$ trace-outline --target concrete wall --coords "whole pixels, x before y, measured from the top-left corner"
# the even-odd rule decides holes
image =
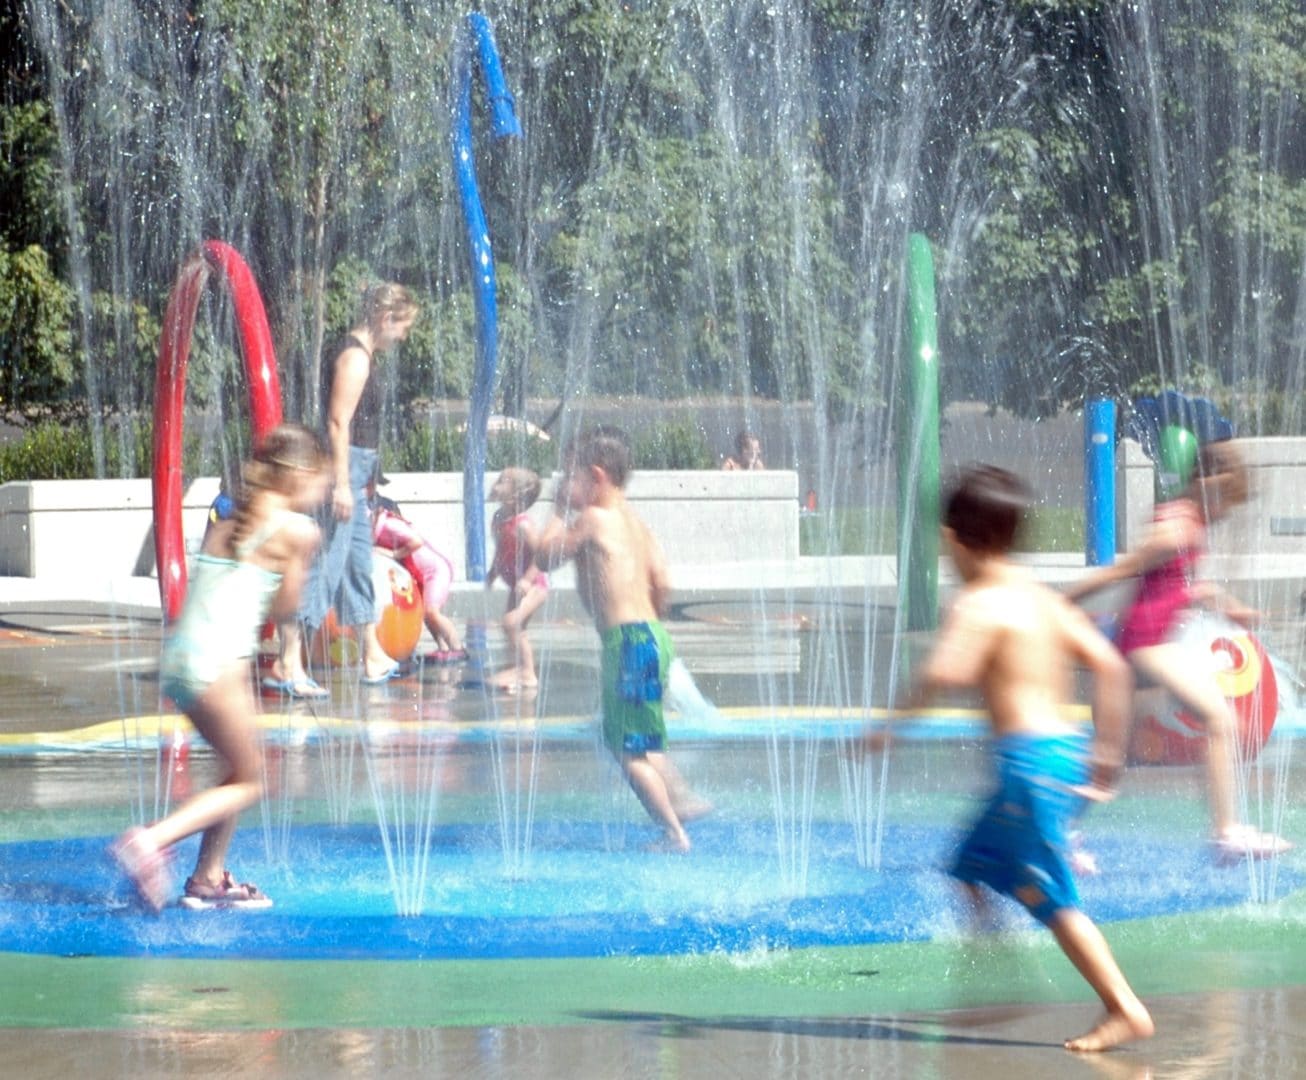
[[[799,552],[798,529],[799,505],[797,473],[779,470],[750,473],[687,471],[641,471],[632,475],[627,490],[630,501],[660,541],[671,565],[798,559]],[[466,577],[461,474],[392,473],[382,493],[399,504],[404,514],[434,546],[452,559],[457,579]],[[553,482],[547,482],[531,516],[542,525],[552,513]],[[487,553],[492,553],[488,522],[496,507],[487,505]],[[494,478],[487,477],[487,492]]]
[[[147,479],[125,480],[55,480],[6,483],[0,486],[0,574],[25,577],[99,578],[152,572],[154,561],[152,534],[152,482]],[[201,531],[208,502],[186,521],[198,520]]]
[[[720,582],[724,572],[762,585],[797,581],[799,480],[797,472],[776,469],[757,473],[693,472],[638,472],[630,480],[629,496],[662,542],[677,582],[704,587]],[[0,486],[0,576],[102,580],[154,574],[151,483],[147,480],[16,482]],[[1300,576],[1306,563],[1306,438],[1242,439],[1254,486],[1253,500],[1212,531],[1212,574],[1232,579]],[[459,579],[465,577],[460,474],[394,474],[386,491],[425,535],[454,561]],[[1117,542],[1121,551],[1137,543],[1153,514],[1153,466],[1134,442],[1124,441],[1117,451]],[[183,528],[189,544],[198,544],[218,481],[208,478],[194,481],[185,495]],[[548,483],[535,512],[542,521],[547,516],[553,490]],[[885,561],[860,559],[848,573],[866,577],[868,565]],[[825,579],[820,566],[803,570],[813,581]]]
[[[0,486],[0,576],[116,578],[154,573],[151,481],[135,480],[16,482]],[[772,470],[754,473],[641,471],[632,476],[627,494],[660,540],[672,565],[753,562],[786,562],[798,559],[798,480],[795,472]],[[458,579],[465,577],[461,474],[412,474],[392,474],[384,491],[434,546],[452,558]],[[193,481],[184,496],[183,529],[189,549],[197,546],[203,533],[209,505],[219,489],[216,478]],[[552,483],[548,481],[533,514],[543,523],[551,511]]]

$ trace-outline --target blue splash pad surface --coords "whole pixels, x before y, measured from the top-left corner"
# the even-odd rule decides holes
[[[925,826],[886,826],[880,871],[857,866],[850,827],[842,822],[813,822],[807,896],[787,896],[770,822],[733,822],[722,818],[694,826],[695,852],[685,857],[640,852],[647,830],[630,828],[626,850],[607,851],[603,824],[583,821],[537,821],[529,869],[520,880],[505,877],[497,828],[461,825],[440,826],[433,834],[422,916],[398,917],[377,826],[299,826],[290,833],[290,866],[268,861],[259,830],[239,832],[230,859],[240,878],[256,881],[276,902],[267,912],[192,912],[172,907],[156,918],[142,910],[105,855],[107,836],[0,844],[0,951],[64,955],[293,959],[392,959],[570,957],[728,952],[928,939],[957,929],[962,915],[955,884],[944,874],[957,831]],[[1247,900],[1247,869],[1216,867],[1197,838],[1181,842],[1103,834],[1088,841],[1104,873],[1080,883],[1084,909],[1100,923],[1235,905]],[[193,862],[195,845],[181,844],[174,866],[181,881]],[[1280,895],[1299,888],[1301,876],[1282,865],[1278,882]],[[1014,927],[1034,925],[1014,904],[1008,918]]]

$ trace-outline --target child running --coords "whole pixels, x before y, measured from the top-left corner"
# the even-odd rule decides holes
[[[1129,667],[1085,615],[1009,560],[1009,551],[1029,500],[1025,487],[1014,475],[994,467],[978,465],[965,473],[946,502],[944,538],[963,585],[925,665],[913,706],[922,704],[938,691],[978,686],[989,708],[998,785],[957,855],[951,874],[962,882],[977,916],[986,902],[981,885],[1010,896],[1050,929],[1063,951],[1100,997],[1106,1013],[1093,1029],[1064,1043],[1071,1051],[1099,1051],[1153,1034],[1153,1020],[1122,974],[1101,932],[1082,911],[1067,857],[1066,824],[1085,798],[1108,798],[1120,768],[1131,685]],[[1069,695],[1071,660],[1093,673],[1095,735],[1090,766],[1082,737],[1058,716]]]
[[[271,431],[244,470],[244,484],[231,519],[214,523],[197,558],[182,613],[168,633],[161,660],[161,686],[223,761],[226,772],[220,784],[190,799],[166,817],[148,826],[129,829],[111,847],[112,855],[151,909],[159,912],[169,900],[168,849],[184,837],[203,831],[199,857],[179,903],[185,908],[266,908],[272,901],[251,883],[237,883],[224,864],[239,814],[262,797],[261,760],[249,666],[264,620],[294,615],[303,578],[318,545],[319,529],[306,514],[324,500],[330,480],[327,449],[318,435],[298,425],[285,424]]]
[[[436,650],[426,657],[427,661],[438,664],[455,664],[466,660],[468,656],[453,620],[441,611],[448,598],[453,578],[453,568],[449,559],[432,546],[402,514],[396,502],[376,492],[375,485],[389,482],[378,474],[369,492],[373,503],[373,540],[375,546],[389,552],[393,558],[407,569],[421,589],[425,625],[435,642]]]
[[[579,596],[593,618],[602,648],[601,671],[604,740],[644,808],[665,832],[655,849],[687,853],[692,846],[683,824],[711,811],[711,805],[693,794],[667,755],[662,699],[673,654],[669,639],[660,621],[670,591],[664,560],[654,536],[631,508],[623,491],[630,470],[629,445],[621,433],[603,427],[581,437],[568,453],[555,498],[555,514],[538,539],[536,563],[550,569],[574,558]]]
[[[1233,441],[1210,442],[1202,448],[1191,480],[1178,498],[1157,505],[1152,528],[1137,549],[1121,555],[1114,564],[1099,568],[1066,591],[1067,599],[1077,601],[1112,583],[1139,579],[1136,593],[1121,622],[1116,644],[1139,677],[1163,688],[1204,725],[1207,737],[1206,765],[1214,856],[1221,861],[1277,856],[1293,847],[1287,840],[1238,821],[1235,805],[1236,720],[1210,668],[1209,658],[1198,655],[1176,638],[1190,609],[1202,603],[1245,625],[1257,615],[1213,584],[1196,582],[1196,569],[1206,546],[1206,527],[1249,499],[1250,485],[1246,467]]]
[[[492,532],[496,545],[495,555],[485,581],[487,590],[500,578],[510,591],[502,624],[513,663],[490,678],[490,685],[505,691],[530,690],[538,685],[532,646],[526,634],[526,624],[548,597],[548,576],[533,563],[538,531],[527,513],[538,498],[541,488],[539,477],[528,468],[510,467],[503,470],[490,491],[490,497],[501,505],[492,519]]]

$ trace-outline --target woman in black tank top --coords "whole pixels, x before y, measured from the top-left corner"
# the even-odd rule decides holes
[[[327,439],[333,454],[334,485],[322,548],[306,586],[300,614],[310,642],[334,606],[340,626],[353,626],[362,650],[362,681],[380,683],[398,674],[398,665],[382,650],[375,633],[372,576],[371,518],[365,488],[378,465],[381,424],[381,393],[374,369],[374,357],[403,341],[417,314],[417,304],[405,287],[384,283],[368,289],[361,322],[351,330],[342,347],[323,372],[323,406]],[[311,679],[305,667],[298,625],[283,628],[281,656],[272,676],[264,680],[265,688],[301,697],[325,696],[326,692]]]

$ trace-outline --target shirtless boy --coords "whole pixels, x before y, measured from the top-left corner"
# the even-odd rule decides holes
[[[1011,896],[1051,930],[1063,951],[1100,997],[1106,1013],[1092,1030],[1064,1044],[1071,1051],[1099,1051],[1153,1034],[1153,1021],[1121,972],[1101,932],[1079,908],[1079,896],[1068,864],[1067,821],[1085,798],[1108,798],[1120,768],[1132,681],[1128,665],[1082,613],[1010,560],[1009,551],[1029,499],[1024,486],[1013,474],[991,466],[977,466],[966,472],[946,502],[944,538],[963,585],[924,667],[913,704],[922,703],[939,691],[978,687],[989,709],[998,786],[960,850],[950,873],[962,883],[977,911],[986,902],[981,885]],[[1070,662],[1080,664],[1094,675],[1095,737],[1090,760],[1085,757],[1082,737],[1058,715],[1070,695]]]
[[[555,497],[555,515],[538,538],[535,557],[538,568],[549,571],[569,560],[575,560],[579,596],[594,620],[602,648],[603,738],[644,808],[665,833],[657,848],[678,852],[689,852],[691,845],[683,824],[710,811],[710,805],[693,794],[667,755],[662,698],[673,650],[661,622],[669,593],[665,561],[653,534],[632,510],[623,491],[630,469],[629,445],[622,432],[601,427],[581,436],[569,451]]]

